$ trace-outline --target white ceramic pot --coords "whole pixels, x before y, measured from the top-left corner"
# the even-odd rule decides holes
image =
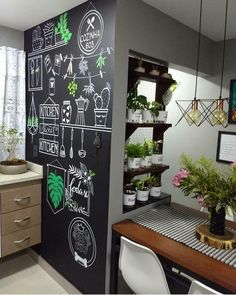
[[[142,113],[142,121],[145,123],[153,123],[154,119],[153,118],[152,112],[149,110],[144,110]]]
[[[143,191],[137,189],[137,201],[142,202],[147,202],[149,198],[149,190]]]
[[[124,193],[123,196],[123,204],[125,207],[129,207],[130,208],[134,207],[136,199],[136,193],[137,192],[133,191],[133,194],[128,194]]]
[[[163,154],[153,154],[151,160],[152,164],[158,165],[156,164],[162,164],[163,162]]]
[[[151,160],[152,156],[147,156],[143,159],[141,159],[140,166],[141,167],[150,167],[152,164]]]
[[[150,190],[150,196],[154,198],[160,197],[161,193],[161,187],[157,187],[153,186]]]
[[[137,110],[135,111],[132,109],[128,109],[127,118],[128,122],[135,123],[140,123],[141,121],[141,110]]]
[[[136,169],[140,168],[140,166],[141,158],[132,158],[128,157],[128,169]]]
[[[167,121],[168,112],[166,111],[159,111],[159,114],[157,118],[157,121],[162,123],[166,123]]]

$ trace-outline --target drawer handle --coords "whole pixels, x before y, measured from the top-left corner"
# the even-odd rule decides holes
[[[26,237],[20,240],[14,241],[15,244],[19,244],[24,242],[29,239],[30,239],[30,236],[26,236]]]
[[[32,216],[27,216],[27,217],[20,219],[18,219],[14,220],[14,223],[21,223],[30,219],[31,217]]]
[[[15,198],[14,201],[18,203],[24,200],[29,199],[32,197],[30,196],[24,196],[26,197]]]

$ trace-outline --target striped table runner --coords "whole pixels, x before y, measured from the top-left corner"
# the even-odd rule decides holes
[[[232,267],[236,268],[236,249],[228,250],[223,250],[214,248],[207,245],[199,241],[195,236],[195,229],[198,224],[208,223],[208,221],[204,218],[196,216],[193,216],[188,213],[172,208],[168,206],[160,206],[142,214],[135,217],[131,218],[132,221],[167,237],[184,244],[208,256],[227,264]]]

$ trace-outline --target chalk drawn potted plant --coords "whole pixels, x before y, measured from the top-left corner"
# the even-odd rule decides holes
[[[106,87],[101,91],[100,96],[97,92],[93,95],[93,99],[95,103],[95,107],[94,111],[95,115],[95,126],[100,127],[106,127],[107,118],[109,102],[110,102],[110,90],[111,88],[109,83],[106,83]]]
[[[133,184],[126,184],[123,191],[123,204],[125,208],[130,209],[134,207],[136,202],[136,192],[134,188]]]
[[[55,28],[55,45],[57,45],[63,43],[67,44],[70,40],[72,36],[72,34],[69,29],[68,26],[68,14],[67,12],[61,15],[60,14],[59,20],[56,27]]]
[[[48,189],[50,198],[52,203],[54,207],[56,210],[61,203],[63,199],[64,191],[64,182],[63,178],[59,175],[56,174],[56,171],[51,171],[48,176]]]
[[[5,161],[1,161],[0,164],[0,172],[2,173],[11,175],[12,174],[18,174],[23,173],[27,171],[27,163],[25,160],[19,159],[16,155],[16,150],[17,146],[23,142],[23,133],[18,131],[16,128],[6,128],[6,126],[2,125],[0,127],[0,143],[2,147],[3,151],[7,152],[9,154],[8,155]]]
[[[155,165],[159,165],[163,163],[163,158],[162,147],[161,149],[163,142],[164,141],[160,140],[158,141],[153,141],[152,144],[152,150],[153,150],[151,162]]]
[[[156,198],[160,197],[161,193],[161,177],[160,175],[156,176],[158,175],[154,175],[147,177],[146,180],[147,183],[150,188],[150,197],[155,198]]]
[[[127,155],[128,159],[128,169],[136,169],[140,168],[140,162],[142,157],[144,156],[144,152],[143,148],[141,144],[126,144],[125,149],[125,151]]]
[[[45,41],[45,46],[48,47],[52,46],[52,42],[54,29],[54,23],[50,22],[51,23],[47,23],[44,27],[43,29]]]
[[[40,26],[38,26],[33,30],[32,37],[32,47],[33,51],[36,51],[41,49],[43,45],[43,38],[41,36],[41,30]]]
[[[141,203],[146,203],[148,201],[149,197],[149,192],[150,190],[146,181],[147,180],[135,179],[133,182],[134,185],[136,189],[137,193],[137,201]]]
[[[151,160],[152,156],[153,148],[152,143],[153,142],[149,140],[145,140],[143,146],[143,158],[141,159],[140,166],[143,167],[150,167],[152,164]]]

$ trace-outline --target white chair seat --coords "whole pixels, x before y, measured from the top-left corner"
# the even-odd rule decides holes
[[[188,294],[223,294],[221,293],[220,293],[213,289],[205,285],[198,281],[194,280],[195,281],[192,281]]]

